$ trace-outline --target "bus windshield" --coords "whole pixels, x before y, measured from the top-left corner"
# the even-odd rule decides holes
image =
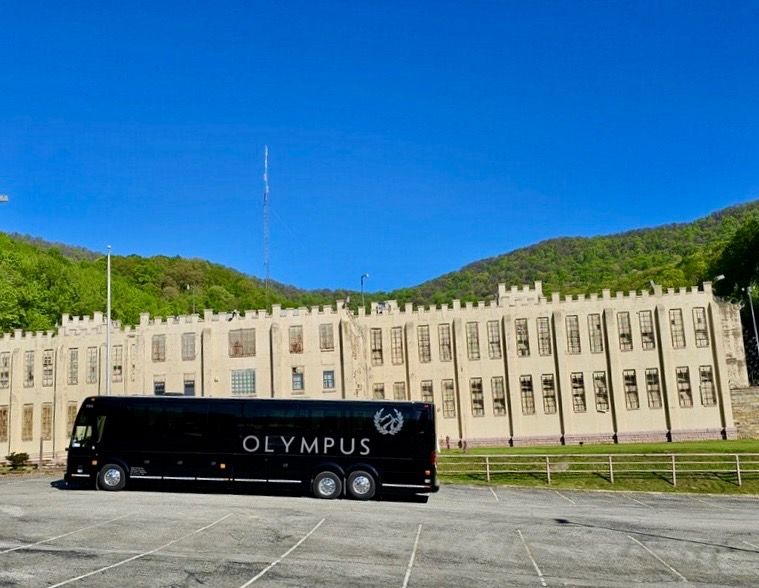
[[[71,440],[71,447],[75,448],[84,447],[93,443],[101,441],[106,420],[106,416],[99,416],[93,420],[93,415],[87,414],[80,414],[77,418]]]

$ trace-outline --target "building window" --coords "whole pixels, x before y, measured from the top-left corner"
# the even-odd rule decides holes
[[[41,407],[41,437],[43,441],[48,441],[52,440],[52,426],[53,408],[52,403],[43,403]]]
[[[443,396],[443,414],[444,418],[452,418],[456,417],[456,410],[455,399],[454,384],[453,380],[442,380]]]
[[[577,354],[581,353],[581,349],[578,316],[576,315],[570,315],[566,317],[567,339],[567,345],[568,353],[573,354]]]
[[[334,370],[323,370],[323,390],[331,390],[335,389],[335,377]]]
[[[255,337],[255,329],[235,329],[228,332],[228,351],[229,357],[244,357],[255,356],[256,352]]]
[[[70,439],[71,433],[72,435],[74,425],[78,410],[78,403],[75,401],[69,401],[67,404],[66,421],[67,431],[67,435]]]
[[[699,366],[700,386],[700,390],[701,402],[703,406],[715,406],[717,402],[713,377],[712,366]]]
[[[195,396],[195,374],[192,373],[188,374],[183,374],[183,394],[186,396]]]
[[[391,330],[391,360],[394,365],[400,365],[404,363],[403,342],[403,331],[402,327],[393,327]]]
[[[707,325],[705,308],[701,307],[693,308],[693,316],[696,346],[699,347],[709,347],[709,339]]]
[[[417,328],[419,360],[422,363],[426,363],[431,361],[431,356],[430,333],[428,325],[422,325]]]
[[[196,337],[195,333],[183,333],[181,341],[182,351],[182,360],[186,361],[190,360],[194,360],[196,356],[195,341]]]
[[[292,383],[292,391],[300,393],[305,390],[304,383],[304,368],[301,366],[296,366],[292,368],[292,375],[291,379]]]
[[[370,331],[371,353],[371,362],[373,366],[378,366],[383,365],[383,353],[382,330],[378,328],[372,328]]]
[[[8,407],[8,405],[0,406],[0,443],[4,443],[8,441]]]
[[[670,326],[672,341],[672,347],[678,349],[683,348],[686,346],[682,313],[682,309],[673,309],[669,311]]]
[[[532,380],[532,375],[524,375],[520,377],[520,389],[522,413],[525,415],[530,415],[535,414],[534,396]]]
[[[42,384],[45,388],[53,385],[54,373],[54,369],[53,350],[43,350],[42,380]]]
[[[33,438],[33,426],[34,406],[31,404],[24,404],[22,410],[22,441],[31,441]]]
[[[153,377],[154,381],[154,395],[165,395],[166,391],[165,375],[157,375]]]
[[[4,352],[0,354],[0,389],[5,389],[9,387],[10,383],[10,352]]]
[[[479,335],[477,322],[468,322],[466,325],[466,335],[468,359],[473,360],[479,360],[480,358]]]
[[[405,382],[393,382],[393,396],[394,400],[407,400],[406,391],[406,387]]]
[[[482,382],[482,378],[470,378],[470,387],[472,407],[472,415],[475,417],[479,417],[484,416],[484,399]]]
[[[24,357],[24,387],[33,387],[34,383],[34,351],[26,351]]]
[[[433,382],[430,380],[421,381],[421,398],[422,402],[429,403],[434,403],[433,386]]]
[[[301,325],[289,326],[289,349],[290,353],[298,354],[303,353],[304,349],[303,332],[303,328]]]
[[[256,392],[256,383],[255,370],[251,368],[245,369],[237,369],[231,371],[231,391],[233,396],[255,396]]]
[[[543,374],[541,377],[544,413],[547,414],[555,414],[557,411],[556,393],[553,374]]]
[[[657,368],[646,369],[646,380],[648,403],[649,408],[654,409],[658,409],[662,408],[662,402],[658,370]]]
[[[443,361],[452,361],[451,329],[450,324],[444,323],[438,325],[440,360]]]
[[[639,407],[639,398],[637,382],[637,378],[635,370],[623,370],[623,376],[626,408],[629,410],[637,410]]]
[[[495,416],[505,416],[507,411],[505,393],[504,378],[500,376],[491,377],[491,383],[493,402],[493,411]]]
[[[582,372],[571,373],[571,380],[572,392],[573,408],[574,412],[583,413],[587,411],[584,383],[584,377]]]
[[[590,349],[591,353],[602,353],[604,350],[602,325],[601,320],[601,314],[590,314],[588,317],[588,323],[590,343]]]
[[[630,351],[633,349],[633,345],[631,327],[630,316],[628,312],[619,312],[617,315],[617,321],[620,350],[623,351]]]
[[[123,378],[123,345],[116,345],[112,347],[112,382],[122,382]]]
[[[550,324],[548,317],[541,317],[537,319],[538,338],[539,354],[542,356],[546,356],[551,355],[552,351]]]
[[[689,374],[689,367],[676,367],[676,375],[678,394],[680,407],[685,408],[693,407],[692,393]]]
[[[334,337],[333,326],[330,322],[326,324],[319,324],[319,339],[320,351],[334,351],[335,347],[334,342]]]
[[[87,352],[87,365],[86,384],[92,384],[97,383],[98,379],[98,353],[96,347],[88,347]]]
[[[596,410],[599,412],[607,412],[609,409],[609,398],[608,389],[605,372],[593,372],[593,381],[596,406]]]
[[[530,355],[529,337],[527,319],[516,319],[515,322],[516,344],[517,348],[517,355],[520,357],[526,357]]]
[[[152,361],[157,362],[161,362],[165,361],[166,355],[166,335],[154,335],[152,338]]]
[[[78,349],[76,348],[69,349],[69,354],[67,384],[70,385],[78,385]]]
[[[642,348],[645,350],[654,349],[655,347],[655,340],[652,315],[651,311],[640,311],[638,314],[640,327]]]
[[[502,357],[499,321],[487,321],[488,346],[489,358],[492,359],[499,359]],[[529,346],[528,351],[529,353]]]
[[[373,386],[373,399],[385,399],[384,383],[374,383]]]

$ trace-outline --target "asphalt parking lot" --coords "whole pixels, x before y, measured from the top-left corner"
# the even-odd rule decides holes
[[[158,491],[128,491],[117,493],[62,489],[56,477],[0,479],[0,586],[127,586],[131,587],[355,586],[628,586],[632,584],[665,585],[675,583],[721,586],[759,586],[759,498],[632,493],[601,493],[528,489],[445,486],[426,503],[388,500],[378,502],[322,501],[306,497]]]

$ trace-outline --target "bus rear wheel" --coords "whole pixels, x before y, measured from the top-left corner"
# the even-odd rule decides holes
[[[126,474],[123,468],[117,464],[106,464],[101,469],[97,478],[98,488],[107,491],[118,491],[123,490],[126,484]]]
[[[339,497],[342,493],[342,483],[341,479],[336,473],[325,471],[316,475],[312,485],[313,494],[318,498],[325,499],[334,499]]]
[[[363,470],[356,470],[348,475],[347,486],[347,490],[351,497],[358,500],[369,500],[374,497],[376,490],[376,482],[372,474]]]

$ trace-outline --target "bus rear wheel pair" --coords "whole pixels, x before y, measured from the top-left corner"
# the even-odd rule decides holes
[[[376,492],[376,480],[372,474],[364,470],[357,470],[350,473],[347,478],[345,491],[350,497],[359,500],[369,500],[375,496]],[[315,497],[325,499],[334,499],[343,495],[343,486],[342,477],[335,473],[330,471],[323,471],[315,476],[312,485],[312,491]]]

